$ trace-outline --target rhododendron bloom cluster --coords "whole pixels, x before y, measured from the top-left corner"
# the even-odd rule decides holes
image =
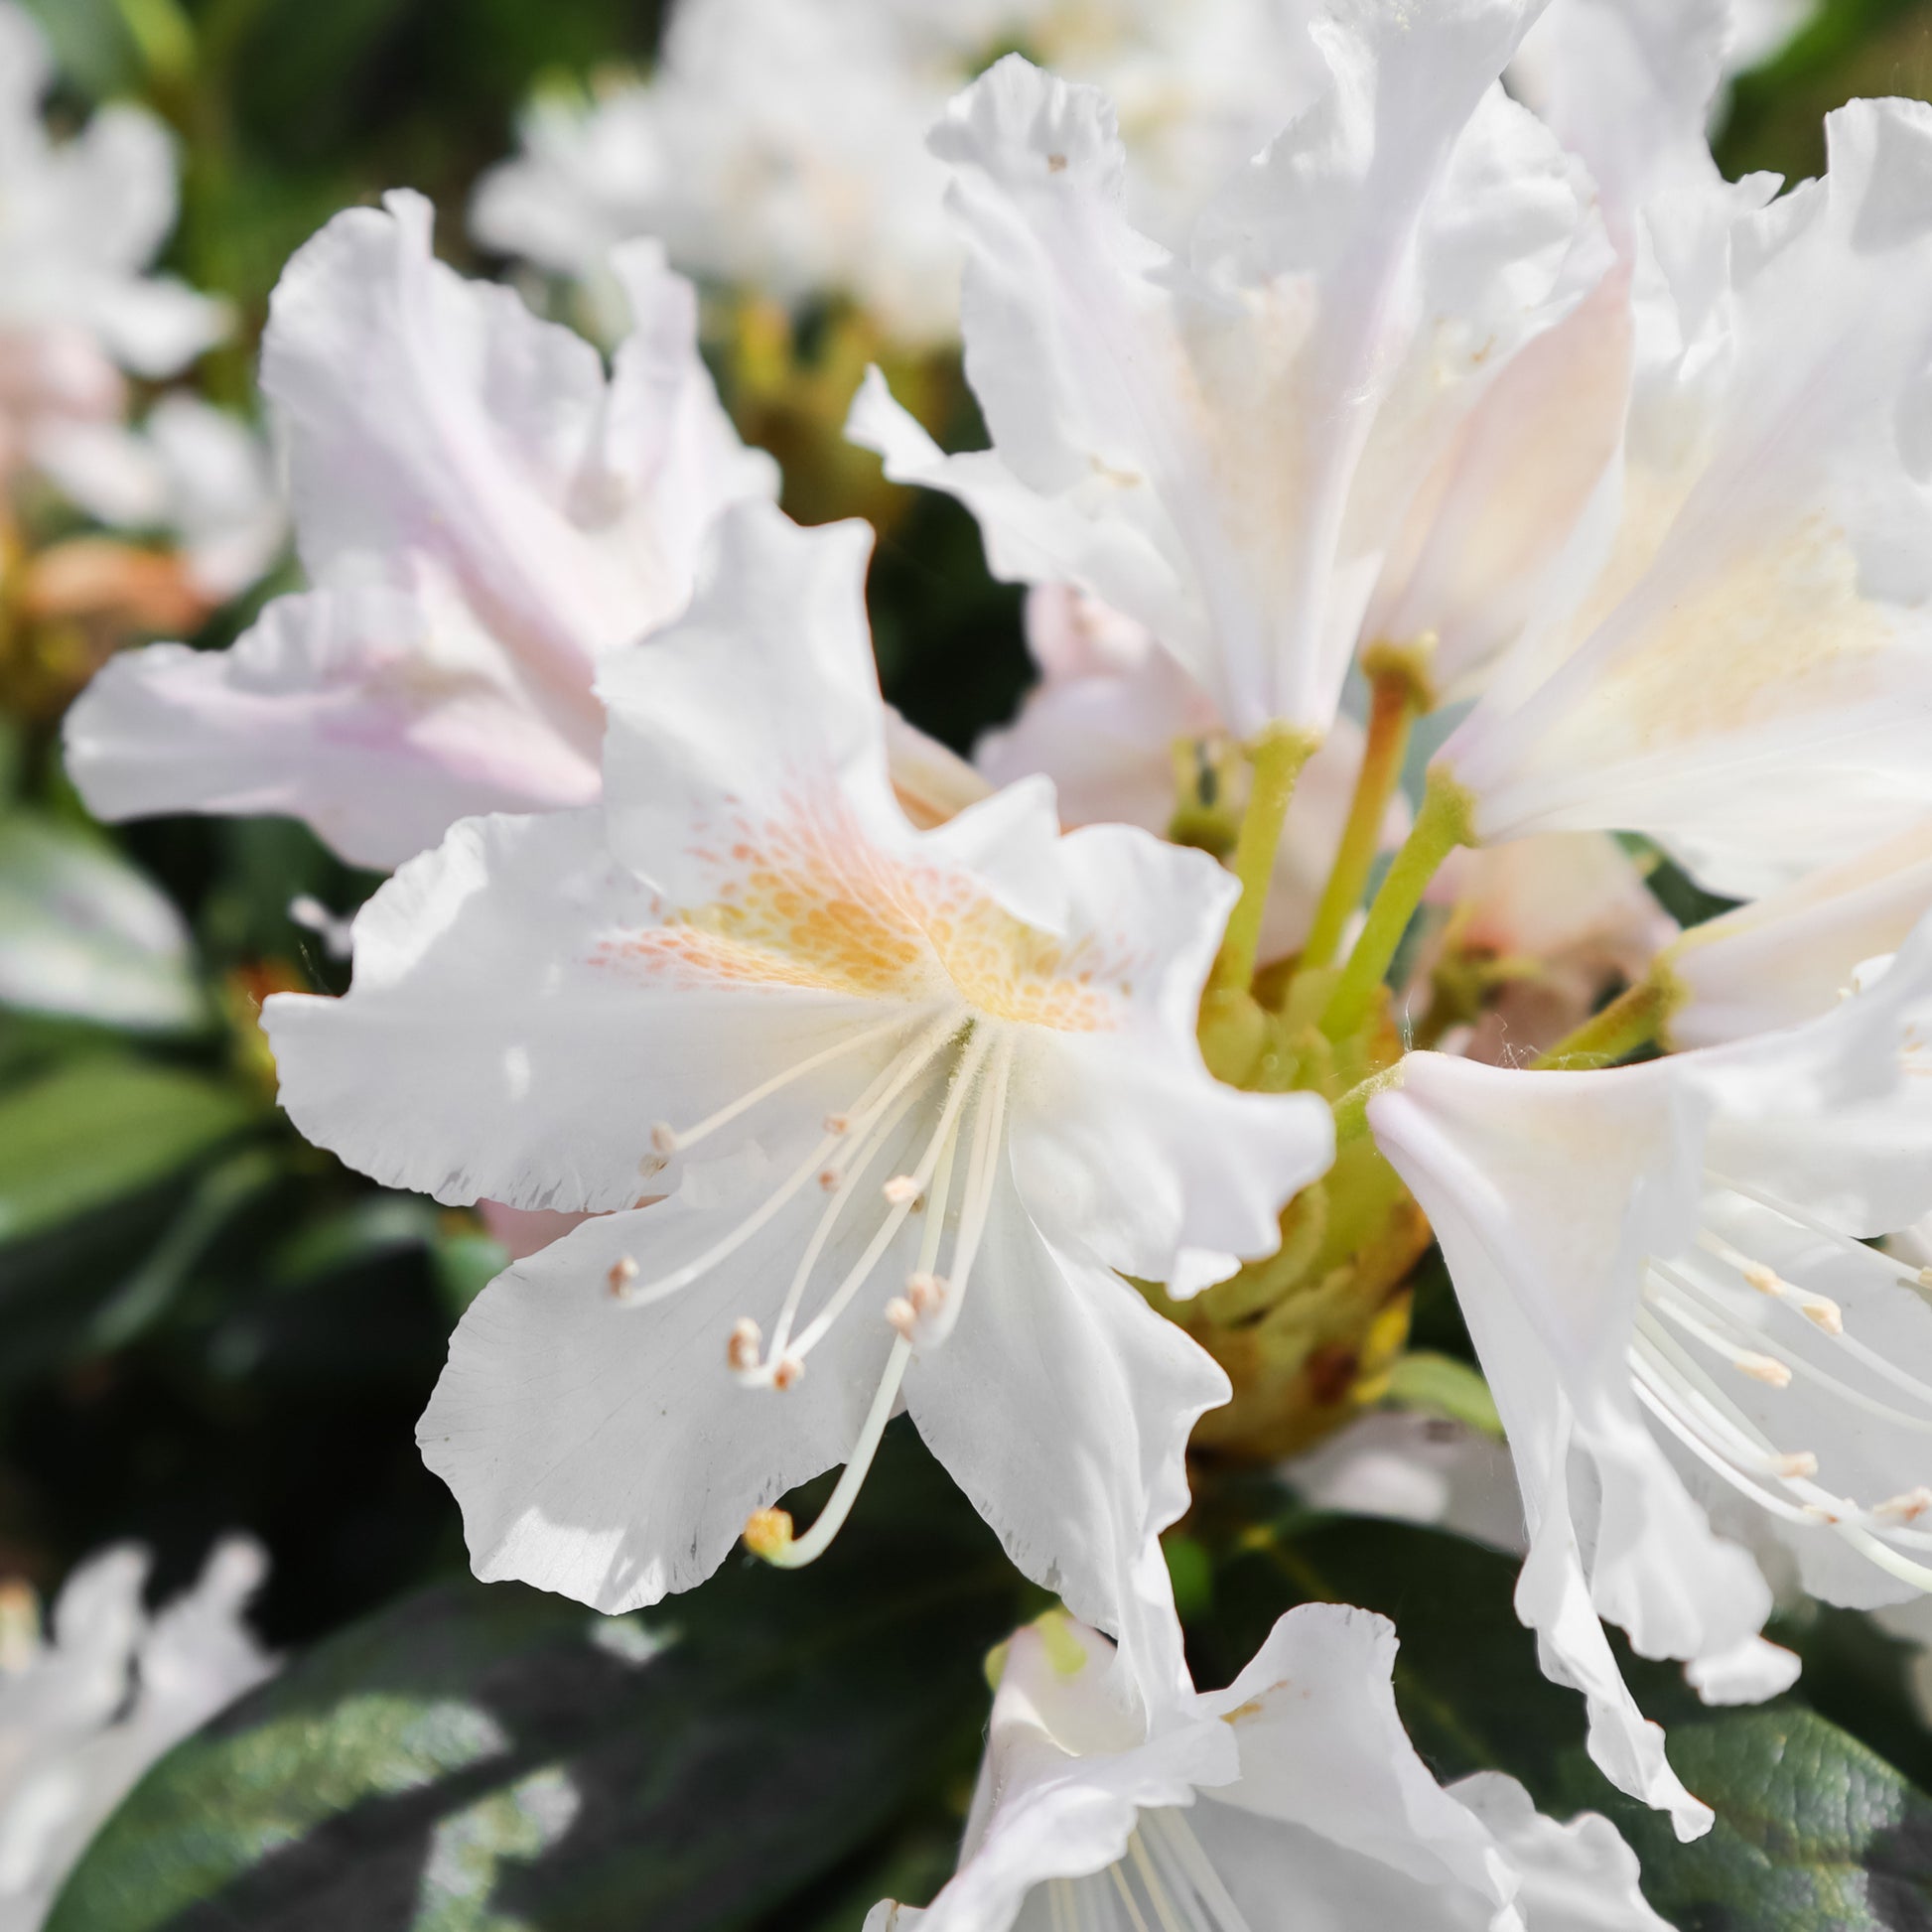
[[[1441,1786],[1396,1719],[1388,1625],[1334,1604],[1293,1610],[1230,1688],[1195,1691],[1162,1544],[1230,1459],[1294,1462],[1308,1493],[1374,1513],[1454,1518],[1523,1560],[1515,1601],[1547,1676],[1583,1695],[1596,1766],[1692,1839],[1714,1814],[1622,1678],[1607,1625],[1717,1706],[1781,1694],[1799,1659],[1763,1634],[1782,1590],[1866,1609],[1932,1590],[1932,1273],[1919,1265],[1932,1173],[1932,107],[1859,100],[1829,115],[1819,180],[1723,179],[1706,131],[1743,31],[1721,0],[1335,0],[1326,5],[868,7],[686,0],[657,74],[580,116],[541,108],[476,209],[482,235],[623,296],[613,352],[434,259],[428,205],[407,193],[337,216],[287,266],[263,348],[307,582],[218,653],[162,643],[109,663],[68,722],[69,764],[96,811],[293,814],[354,863],[395,870],[356,915],[345,994],[278,993],[262,1015],[290,1120],[367,1176],[488,1215],[519,1255],[466,1310],[417,1441],[461,1506],[474,1568],[620,1613],[701,1585],[736,1549],[796,1569],[837,1537],[901,1411],[1025,1576],[1066,1604],[1009,1646],[963,1857],[925,1932],[1393,1923],[1536,1932],[1657,1924],[1605,1820],[1556,1824],[1500,1774]],[[987,447],[945,450],[877,366],[854,384],[849,441],[973,513],[993,577],[1022,586],[1036,688],[966,759],[885,704],[867,610],[874,533],[854,519],[810,524],[700,356],[700,295],[679,270],[799,312],[835,296],[901,343],[959,343]],[[1330,1434],[1400,1393],[1414,1282],[1435,1247],[1463,1318],[1465,1412],[1494,1431],[1482,1507],[1404,1421]],[[807,1523],[785,1496],[838,1468]]]

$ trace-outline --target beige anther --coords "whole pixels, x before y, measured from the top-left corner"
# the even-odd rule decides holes
[[[781,1392],[790,1389],[803,1377],[805,1365],[801,1357],[793,1352],[782,1357],[772,1371],[772,1386]]]
[[[607,1283],[609,1291],[613,1296],[621,1296],[630,1282],[636,1278],[639,1272],[638,1263],[631,1257],[625,1254],[614,1262],[607,1273]]]
[[[917,1326],[918,1314],[910,1302],[902,1297],[895,1297],[887,1303],[884,1312],[886,1321],[904,1339],[910,1340]]]
[[[884,1196],[891,1205],[897,1206],[908,1204],[918,1196],[919,1184],[914,1176],[900,1173],[893,1176],[884,1183]]]
[[[728,1366],[735,1372],[746,1373],[757,1366],[761,1338],[761,1332],[758,1323],[750,1317],[742,1317],[734,1325],[728,1338],[727,1351]]]
[[[1838,1335],[1843,1333],[1844,1323],[1841,1307],[1830,1298],[1815,1297],[1804,1300],[1798,1305],[1801,1313],[1827,1334]]]
[[[1785,1363],[1761,1354],[1743,1353],[1736,1358],[1735,1365],[1741,1373],[1768,1386],[1782,1389],[1792,1381],[1792,1371]]]
[[[666,1160],[677,1152],[678,1142],[674,1131],[667,1123],[659,1122],[652,1126],[650,1137],[653,1150]]]
[[[1879,1503],[1871,1510],[1873,1515],[1896,1519],[1903,1522],[1913,1522],[1932,1505],[1932,1489],[1920,1486]]]

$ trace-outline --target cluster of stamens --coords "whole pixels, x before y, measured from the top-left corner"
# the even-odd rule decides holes
[[[922,1216],[916,1263],[878,1308],[896,1339],[847,1473],[856,1491],[891,1414],[912,1350],[941,1343],[958,1314],[993,1199],[1014,1050],[1011,1031],[948,1002],[898,1010],[877,1026],[853,1030],[688,1129],[656,1124],[642,1170],[654,1172],[803,1078],[865,1048],[897,1047],[853,1101],[822,1117],[822,1136],[807,1158],[701,1256],[647,1281],[633,1257],[623,1256],[608,1270],[609,1294],[625,1307],[644,1308],[689,1288],[721,1266],[814,1182],[828,1199],[804,1247],[769,1332],[749,1313],[733,1321],[724,1343],[725,1366],[742,1385],[784,1392],[804,1378],[809,1358],[864,1293],[912,1216]],[[805,1298],[827,1252],[858,1203],[875,1201],[876,1221],[859,1255],[808,1316]],[[918,1109],[935,1105],[932,1125],[912,1165],[873,1180],[886,1151]],[[794,1548],[767,1513],[759,1539],[768,1552]],[[947,1272],[939,1273],[941,1250],[951,1236]]]
[[[1932,1570],[1903,1550],[1932,1550],[1932,1536],[1910,1528],[1932,1505],[1932,1490],[1922,1485],[1869,1505],[1834,1493],[1818,1485],[1819,1459],[1813,1449],[1781,1448],[1726,1392],[1712,1360],[1762,1386],[1781,1391],[1798,1383],[1895,1428],[1932,1436],[1932,1387],[1848,1331],[1839,1303],[1796,1284],[1707,1227],[1691,1255],[1648,1262],[1630,1358],[1636,1394],[1650,1414],[1687,1449],[1727,1484],[1781,1520],[1831,1529],[1881,1569],[1922,1588],[1932,1588]],[[1893,1259],[1760,1188],[1714,1173],[1706,1176],[1712,1187],[1766,1211],[1873,1275],[1918,1291],[1932,1286],[1932,1273]],[[1786,1310],[1844,1356],[1844,1374],[1828,1369],[1797,1343],[1746,1320],[1737,1309],[1732,1282]],[[1910,1399],[1904,1408],[1871,1391],[1873,1380]]]

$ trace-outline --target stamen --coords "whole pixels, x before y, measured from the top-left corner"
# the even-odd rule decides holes
[[[1775,1195],[1706,1168],[1706,1179],[1736,1194],[1847,1252],[1878,1265],[1908,1287],[1932,1289],[1932,1268],[1916,1268],[1836,1228]]]
[[[652,1126],[650,1139],[654,1151],[666,1158],[692,1147],[722,1127],[800,1078],[856,1050],[930,1015],[934,1010],[931,1005],[897,1011],[891,1019],[845,1036],[790,1066],[689,1128],[677,1130],[663,1121]]]
[[[828,1135],[843,1136],[849,1132],[851,1124],[850,1117],[841,1113],[829,1113],[824,1118],[823,1124],[824,1130]]]
[[[913,1175],[900,1173],[888,1179],[882,1190],[887,1201],[894,1206],[909,1205],[917,1198],[920,1191],[919,1183]]]
[[[749,1317],[742,1317],[734,1325],[728,1338],[727,1351],[728,1366],[736,1373],[743,1374],[755,1368],[758,1362],[761,1336],[759,1322]]]
[[[914,1182],[910,1195],[894,1205],[864,1252],[796,1341],[801,1355],[816,1346],[872,1272],[904,1223],[914,1199],[930,1185],[937,1167],[951,1149],[961,1110],[992,1047],[977,1029],[949,1091],[937,1127],[910,1179]]]
[[[788,1390],[800,1380],[804,1373],[804,1360],[795,1351],[781,1356],[769,1374],[772,1386],[781,1392]]]
[[[1932,1418],[1914,1416],[1875,1399],[1802,1357],[1767,1356],[1798,1377],[1825,1388],[1856,1407],[1917,1433],[1932,1433]],[[1736,1347],[1668,1298],[1652,1295],[1652,1302],[1681,1326],[1699,1334],[1711,1346],[1728,1355]],[[1932,1392],[1848,1335],[1840,1335],[1838,1344],[1890,1380],[1901,1381],[1914,1393],[1923,1393],[1932,1404]],[[1650,1275],[1697,1299],[1709,1311],[1711,1299],[1693,1281],[1667,1265],[1653,1261],[1649,1265]],[[1729,1316],[1721,1311],[1714,1311],[1717,1320],[1729,1323]]]
[[[1781,1389],[1789,1386],[1794,1374],[1786,1363],[1769,1356],[1747,1352],[1739,1353],[1734,1359],[1734,1366],[1746,1376],[1768,1386]]]
[[[1782,1278],[1774,1269],[1746,1255],[1710,1230],[1702,1230],[1697,1244],[1735,1270],[1751,1289],[1785,1303],[1829,1335],[1838,1336],[1845,1332],[1841,1306],[1828,1297],[1812,1295]]]
[[[753,1238],[787,1205],[821,1168],[837,1143],[829,1135],[765,1200],[717,1243],[696,1259],[639,1288],[626,1286],[622,1299],[629,1308],[649,1306],[699,1280]],[[853,1111],[862,1124],[868,1127],[922,1070],[957,1026],[950,1016],[929,1028],[896,1060],[875,1077]]]
[[[871,1408],[829,1502],[809,1531],[795,1541],[789,1513],[774,1509],[756,1512],[747,1524],[743,1537],[752,1552],[779,1569],[797,1569],[817,1559],[830,1544],[845,1521],[862,1486],[894,1409],[911,1350],[903,1338],[895,1342]]]
[[[909,1301],[900,1297],[895,1297],[888,1302],[885,1311],[885,1318],[888,1324],[904,1339],[910,1341],[916,1328],[918,1317],[917,1311]]]
[[[1902,1522],[1913,1522],[1932,1505],[1932,1488],[1920,1486],[1874,1505],[1870,1513],[1875,1517],[1894,1518]]]
[[[619,1258],[607,1272],[607,1284],[610,1294],[617,1298],[622,1296],[627,1284],[635,1279],[639,1272],[638,1265],[634,1258],[626,1254]]]
[[[811,1276],[832,1235],[851,1191],[843,1184],[834,1195],[800,1256],[775,1322],[772,1352],[780,1352],[787,1346]],[[888,1112],[867,1125],[853,1148],[846,1172],[848,1181],[858,1180],[916,1100],[917,1091],[910,1084]],[[977,1060],[974,1048],[970,1045],[963,1065],[957,1069],[940,1117],[935,1143],[945,1138],[956,1115],[958,1099]],[[889,1213],[882,1229],[869,1246],[861,1263],[866,1275],[904,1219],[904,1208],[896,1208]],[[820,1322],[814,1322],[799,1350],[805,1353],[815,1338]],[[846,1287],[856,1289],[857,1283],[848,1275]],[[833,1300],[841,1310],[845,1304],[834,1295]]]

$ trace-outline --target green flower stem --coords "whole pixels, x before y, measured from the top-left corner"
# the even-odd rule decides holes
[[[1332,1106],[1337,1152],[1369,1132],[1366,1106],[1377,1094],[1400,1084],[1401,1066],[1399,1062],[1363,1080],[1338,1098]]]
[[[1377,851],[1389,801],[1399,781],[1414,722],[1433,702],[1425,668],[1434,639],[1410,647],[1378,646],[1364,653],[1363,662],[1371,685],[1371,706],[1363,756],[1344,830],[1302,955],[1302,968],[1324,968],[1334,961],[1346,923],[1360,903]]]
[[[1637,1049],[1653,1042],[1668,1016],[1671,1002],[1668,985],[1657,978],[1647,978],[1630,987],[1615,1000],[1532,1062],[1534,1070],[1601,1068],[1622,1060]]]
[[[1251,746],[1252,785],[1234,853],[1233,870],[1241,888],[1209,984],[1210,994],[1246,992],[1253,979],[1267,899],[1281,834],[1300,773],[1320,743],[1311,734],[1283,725],[1272,726]]]
[[[1395,857],[1368,911],[1367,920],[1333,990],[1321,1019],[1321,1031],[1331,1039],[1341,1040],[1355,1032],[1365,1019],[1431,880],[1451,851],[1472,841],[1469,796],[1447,772],[1431,769],[1424,800],[1409,837]]]

